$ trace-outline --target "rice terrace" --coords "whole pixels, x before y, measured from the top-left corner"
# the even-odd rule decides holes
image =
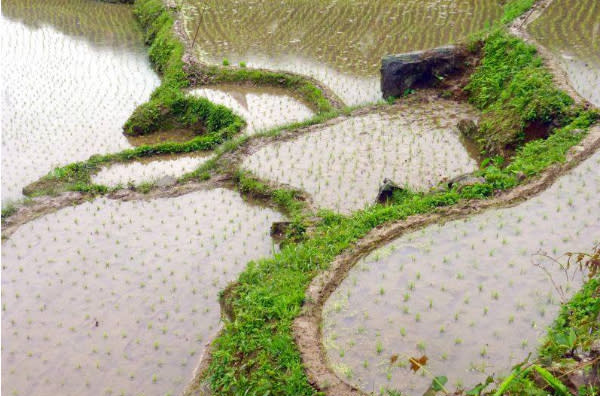
[[[6,395],[208,396],[213,395],[270,396],[600,395],[600,0],[3,0],[0,19],[2,239],[1,252],[1,394]]]

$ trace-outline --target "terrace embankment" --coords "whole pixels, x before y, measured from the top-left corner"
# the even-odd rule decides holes
[[[103,4],[99,2],[50,0],[45,2],[9,1],[2,3],[2,33],[0,38],[4,54],[0,60],[4,82],[3,104],[6,109],[19,109],[3,115],[2,164],[2,204],[23,198],[22,189],[55,167],[86,159],[96,153],[120,151],[132,147],[121,133],[122,125],[140,101],[146,100],[159,82],[158,76],[152,71],[144,50],[142,34],[129,7]]]
[[[236,1],[212,1],[186,1],[182,9],[182,29],[194,44],[192,55],[211,65],[221,65],[224,61],[236,66],[241,64],[254,68],[286,71],[308,76],[319,81],[340,97],[345,104],[352,106],[380,101],[379,71],[380,61],[385,54],[423,50],[464,40],[469,34],[477,32],[500,18],[502,9],[496,1],[483,0],[476,3],[468,1],[398,1],[390,0],[341,2],[329,0],[268,2]]]

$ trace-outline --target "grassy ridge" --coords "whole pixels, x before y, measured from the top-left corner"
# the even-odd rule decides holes
[[[527,128],[533,125],[543,129],[549,128],[551,122],[560,125],[575,111],[572,107],[573,99],[555,87],[552,80],[552,76],[544,67],[542,61],[534,47],[509,34],[503,29],[496,29],[487,37],[483,48],[484,54],[481,64],[472,76],[466,88],[470,96],[470,101],[483,112],[478,130],[471,136],[485,152],[492,155],[505,154],[507,149],[519,146],[527,137]]]
[[[156,70],[163,76],[162,84],[153,92],[150,101],[139,106],[124,125],[125,134],[134,135],[148,134],[161,129],[180,128],[192,128],[200,122],[204,122],[209,131],[219,129],[219,123],[226,123],[229,110],[222,106],[215,105],[204,99],[188,95],[182,90],[190,85],[190,80],[198,80],[205,83],[232,82],[249,82],[262,85],[269,85],[287,88],[295,91],[320,112],[332,111],[333,107],[321,90],[305,78],[285,73],[272,72],[261,70],[248,70],[244,68],[206,67],[187,68],[182,59],[185,51],[183,43],[176,37],[173,30],[174,20],[171,14],[164,6],[162,0],[135,0],[134,11],[145,32],[145,41],[149,48],[149,57]]]
[[[247,82],[259,85],[263,85],[286,88],[295,92],[307,102],[310,104],[320,113],[333,111],[334,107],[331,103],[324,95],[322,91],[307,78],[292,74],[283,72],[275,72],[258,69],[251,69],[231,67],[205,66],[199,66],[194,70],[190,70],[191,78],[207,82],[212,84],[221,83],[234,83]]]
[[[188,95],[182,90],[189,85],[188,77],[184,70],[184,64],[182,59],[184,52],[184,46],[175,36],[173,29],[174,19],[164,6],[161,0],[136,0],[134,7],[134,12],[145,32],[145,42],[149,47],[148,53],[151,61],[157,72],[162,75],[162,84],[152,93],[150,101],[139,106],[135,110],[124,126],[125,133],[131,135],[140,135],[152,133],[160,129],[170,129],[175,127],[188,128],[206,128],[208,133],[213,133],[240,120],[225,106],[216,105],[204,98],[198,98]]]

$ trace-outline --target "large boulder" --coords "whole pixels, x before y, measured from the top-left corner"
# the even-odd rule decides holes
[[[395,191],[403,191],[403,188],[400,187],[395,183],[391,180],[387,178],[385,178],[379,188],[378,194],[376,200],[377,203],[384,204],[391,200]]]
[[[413,52],[395,55],[388,55],[383,57],[381,71],[381,88],[384,98],[402,96],[408,90],[419,84],[425,85],[437,80],[437,77],[444,76],[457,72],[463,68],[466,57],[466,52],[463,48],[455,46],[445,46],[429,50]]]

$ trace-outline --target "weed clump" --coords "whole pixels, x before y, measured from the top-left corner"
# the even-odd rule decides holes
[[[552,81],[552,76],[544,67],[534,47],[500,29],[492,32],[486,40],[483,48],[484,54],[481,64],[472,75],[466,89],[470,96],[470,101],[484,113],[478,129],[472,131],[469,137],[475,140],[483,151],[490,155],[506,155],[527,141],[537,137],[549,135],[550,127],[564,125],[573,117],[575,111],[572,107],[573,99],[555,87]]]

